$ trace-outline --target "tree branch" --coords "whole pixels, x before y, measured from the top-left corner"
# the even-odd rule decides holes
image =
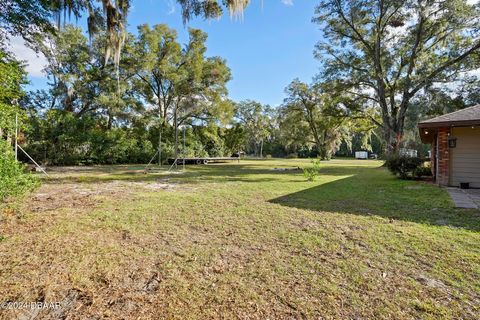
[[[463,60],[473,53],[480,49],[480,40],[475,45],[465,52],[459,56],[446,62],[418,82],[418,84],[408,93],[411,97],[416,93],[432,80],[438,75],[449,67]]]

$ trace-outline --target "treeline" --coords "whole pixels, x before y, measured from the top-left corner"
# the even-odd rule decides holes
[[[55,165],[147,163],[160,150],[162,162],[175,157],[229,156],[241,152],[254,157],[317,157],[328,160],[333,156],[352,156],[357,150],[365,150],[383,156],[387,147],[382,127],[378,125],[382,120],[378,109],[332,88],[330,83],[321,82],[306,84],[296,79],[284,90],[287,97],[282,105],[274,107],[251,101],[234,102],[229,99],[226,85],[232,76],[226,62],[221,57],[207,57],[205,44],[207,36],[203,31],[191,29],[189,41],[185,44],[179,43],[175,31],[164,25],[153,26],[143,25],[138,28],[138,36],[128,34],[122,58],[118,66],[106,60],[104,52],[106,37],[98,36],[91,43],[78,27],[67,26],[38,45],[48,61],[46,69],[50,88],[20,95],[19,103],[23,114],[23,142],[27,151],[42,164]],[[402,147],[419,150],[422,157],[426,155],[428,147],[421,144],[415,125],[419,119],[454,108],[461,108],[476,101],[478,90],[472,81],[468,87],[462,86],[462,94],[450,94],[438,88],[429,88],[415,100],[406,118]]]
[[[401,148],[417,149],[423,157],[428,148],[420,143],[416,126],[419,120],[479,103],[479,83],[474,71],[478,69],[480,44],[478,17],[480,6],[461,0],[452,5],[446,0],[434,2],[404,1],[344,2],[321,0],[315,12],[313,21],[321,26],[322,39],[314,49],[320,64],[319,72],[312,84],[294,80],[285,88],[286,98],[282,106],[267,106],[254,101],[233,102],[229,99],[226,85],[231,78],[231,72],[224,58],[206,56],[206,33],[190,28],[188,43],[179,43],[176,32],[166,25],[140,26],[136,35],[125,31],[127,6],[113,7],[102,14],[86,4],[91,2],[71,1],[60,7],[49,1],[15,2],[0,14],[0,27],[8,34],[21,35],[47,58],[48,89],[18,95],[19,110],[11,104],[5,120],[21,110],[23,145],[41,163],[54,165],[147,162],[157,153],[163,161],[175,156],[227,156],[240,151],[252,156],[315,157],[328,159],[336,155],[352,155],[354,151],[365,150],[385,156],[396,155]],[[80,29],[67,25],[52,29],[51,13],[57,16],[72,9],[77,18],[85,11],[90,13],[89,38]],[[198,2],[180,1],[186,22],[191,15],[217,16],[222,11],[218,1],[213,1],[211,7],[195,10],[189,4]],[[11,141],[11,125],[2,124],[3,137]],[[36,15],[41,15],[29,24],[23,23]],[[230,8],[235,1],[225,1],[225,6]],[[247,1],[235,8],[241,11]]]
[[[34,157],[47,164],[75,164],[147,162],[160,147],[163,159],[174,156],[179,147],[175,147],[179,128],[188,126],[189,144],[188,153],[224,153],[228,150],[221,145],[214,151],[220,125],[228,121],[232,113],[232,104],[228,99],[225,85],[231,76],[224,60],[218,57],[205,57],[207,35],[199,30],[191,29],[189,41],[184,46],[178,42],[176,32],[164,25],[150,26],[144,25],[138,28],[138,36],[128,35],[122,58],[118,66],[107,61],[105,54],[106,36],[97,36],[91,44],[79,28],[67,26],[39,47],[49,62],[46,70],[50,83],[49,89],[29,93],[22,101],[22,107],[28,111],[30,128],[26,133],[27,149]]]
[[[207,57],[205,43],[208,35],[199,30],[189,29],[189,41],[185,44],[178,43],[176,31],[164,25],[138,27],[138,35],[129,34],[118,66],[105,59],[105,36],[96,36],[91,43],[78,27],[67,26],[37,45],[49,63],[45,69],[49,80],[49,89],[27,93],[19,102],[28,118],[22,131],[25,149],[42,164],[51,165],[146,163],[159,151],[162,162],[177,156],[229,156],[240,152],[257,157],[319,157],[328,159],[341,149],[346,156],[353,151],[353,141],[356,148],[372,150],[372,144],[379,153],[382,145],[375,138],[374,129],[369,120],[343,107],[342,103],[321,94],[322,89],[294,80],[286,90],[288,97],[283,105],[276,108],[253,101],[234,102],[229,100],[226,85],[232,76],[226,62],[221,57]]]

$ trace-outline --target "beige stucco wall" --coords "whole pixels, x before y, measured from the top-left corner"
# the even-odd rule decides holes
[[[459,186],[460,182],[469,182],[471,187],[476,188],[480,188],[480,128],[478,127],[473,128],[469,127],[457,127],[452,129],[451,136],[457,138],[456,148],[450,149],[450,175],[449,184],[453,186]]]

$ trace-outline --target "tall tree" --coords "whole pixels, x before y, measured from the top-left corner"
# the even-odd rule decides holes
[[[226,88],[226,84],[231,78],[230,70],[227,66],[225,60],[219,57],[205,57],[207,34],[197,29],[190,29],[190,40],[187,46],[183,51],[182,55],[183,65],[180,71],[180,80],[175,89],[175,106],[173,110],[174,125],[175,131],[175,153],[177,158],[178,146],[178,126],[190,120],[210,121],[215,120],[223,120],[233,113],[232,106],[228,98],[228,92]]]
[[[255,101],[247,100],[236,104],[235,107],[235,118],[243,125],[248,141],[255,156],[263,157],[263,147],[265,140],[269,137],[270,131],[271,119],[269,116],[270,110],[270,106],[259,103]]]
[[[305,120],[304,114],[301,112],[293,112],[292,108],[287,108],[285,105],[278,108],[279,118],[278,116],[279,128],[279,136],[281,143],[285,148],[287,154],[298,154],[298,152],[306,147],[310,147],[313,143],[314,146],[316,144],[312,142],[312,138],[310,132],[310,128],[308,124]]]
[[[145,101],[151,105],[156,106],[158,117],[158,128],[159,136],[157,148],[159,164],[161,164],[162,158],[162,132],[167,119],[168,111],[172,109],[175,89],[180,76],[179,71],[183,64],[181,57],[182,52],[181,46],[177,41],[177,32],[165,25],[156,25],[152,28],[148,25],[142,25],[138,27],[139,35],[136,43],[134,52],[136,64],[131,64],[136,76],[134,81],[135,87]]]
[[[9,53],[0,47],[0,140],[2,140],[5,134],[8,140],[10,140],[14,133],[15,127],[15,115],[20,111],[15,101],[19,99],[24,95],[23,86],[27,83],[26,74],[22,63],[18,61]]]
[[[151,28],[147,25],[139,26],[139,36],[136,46],[136,64],[131,65],[136,71],[136,86],[144,99],[157,109],[159,120],[159,153],[161,158],[161,133],[166,123],[171,120],[175,130],[176,151],[177,149],[177,133],[178,125],[194,119],[207,121],[212,118],[217,119],[229,114],[230,104],[227,98],[226,83],[231,79],[230,71],[224,60],[218,57],[205,57],[206,48],[205,44],[207,37],[206,33],[196,29],[189,29],[190,38],[188,42],[183,49],[178,41],[176,32],[165,25],[157,25]]]
[[[104,116],[107,120],[107,127],[111,128],[116,118],[121,119],[130,112],[138,111],[140,105],[131,91],[130,75],[128,65],[132,60],[127,56],[121,67],[121,72],[117,78],[113,64],[104,65],[103,47],[107,37],[97,37],[90,46],[88,40],[82,33],[81,29],[71,26],[67,26],[54,35],[50,35],[48,41],[41,42],[40,49],[47,59],[48,63],[45,69],[51,85],[50,92],[53,98],[50,102],[50,107],[73,113],[76,117],[80,117],[88,113]]]
[[[224,129],[223,132],[222,137],[225,143],[225,147],[229,154],[230,155],[235,154],[239,155],[244,149],[246,142],[247,137],[246,136],[245,128],[239,123],[235,123],[230,126]]]
[[[286,118],[293,118],[302,119],[298,124],[304,123],[308,125],[309,132],[304,132],[305,136],[311,137],[310,142],[313,142],[319,154],[322,159],[329,159],[335,153],[341,142],[347,133],[345,124],[346,120],[347,112],[338,105],[330,101],[330,97],[321,90],[320,86],[316,85],[309,85],[296,79],[286,89],[287,96],[283,109],[284,113],[290,115]]]
[[[478,57],[480,46],[480,5],[471,5],[465,0],[376,0],[362,1],[322,0],[316,10],[314,21],[321,25],[324,38],[316,47],[316,57],[322,61],[323,69],[320,78],[325,81],[332,81],[340,92],[348,92],[360,98],[370,99],[381,111],[381,121],[377,123],[382,127],[384,138],[387,144],[387,153],[398,152],[404,133],[405,116],[411,105],[411,99],[426,87],[438,83],[450,82],[460,77],[462,73],[478,68]]]

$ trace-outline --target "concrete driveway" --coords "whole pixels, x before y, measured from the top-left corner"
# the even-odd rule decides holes
[[[446,188],[455,204],[455,206],[459,208],[463,208],[480,209],[480,189],[468,189],[450,188]]]

